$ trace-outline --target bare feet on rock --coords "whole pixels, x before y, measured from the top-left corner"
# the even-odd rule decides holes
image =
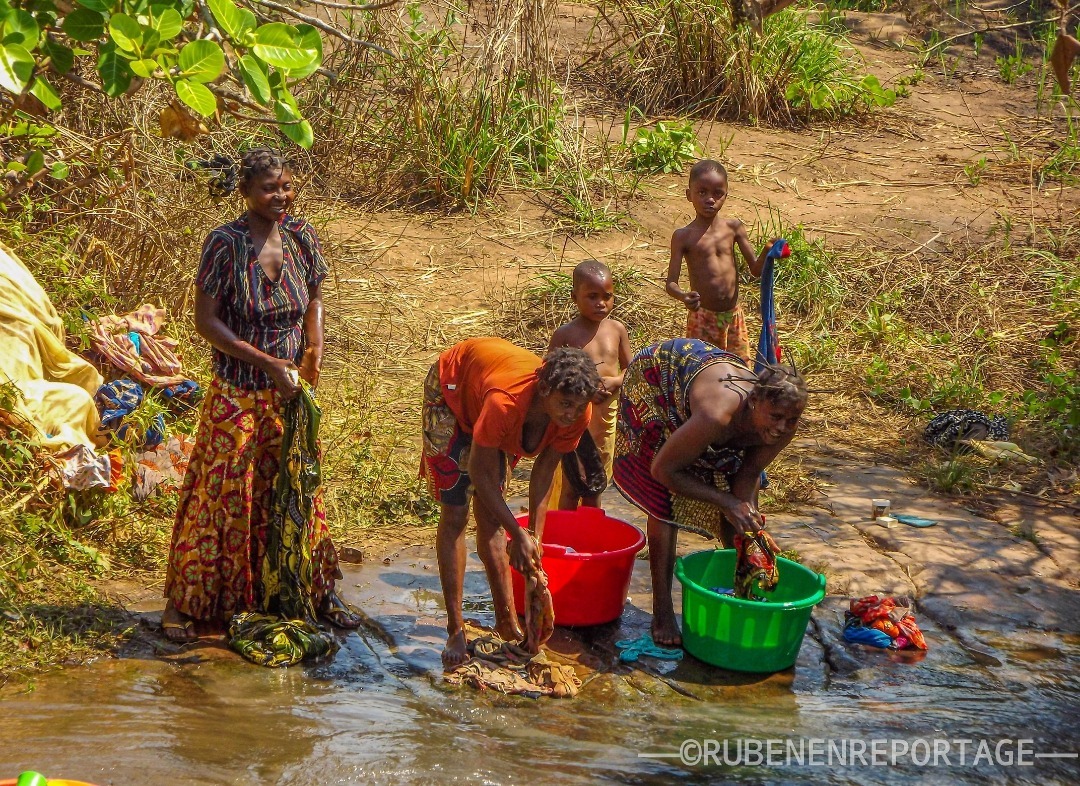
[[[503,641],[514,643],[522,642],[526,635],[516,619],[505,621],[505,623],[496,623],[496,632]]]
[[[451,670],[465,662],[469,657],[466,647],[466,641],[463,629],[458,631],[448,636],[446,644],[442,654],[442,660],[444,665],[444,669]]]
[[[677,621],[674,616],[665,616],[655,616],[651,627],[651,631],[654,642],[660,647],[671,648],[682,647],[682,641],[681,635]]]

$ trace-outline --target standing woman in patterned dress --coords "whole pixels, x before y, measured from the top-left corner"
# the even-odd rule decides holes
[[[206,239],[196,279],[195,328],[213,347],[214,376],[202,406],[196,442],[181,490],[169,557],[162,628],[174,642],[196,639],[195,621],[227,624],[234,614],[260,607],[261,571],[283,436],[283,403],[300,394],[300,377],[315,387],[319,379],[324,337],[321,286],[328,269],[312,225],[288,215],[294,197],[291,167],[281,154],[263,147],[247,151],[240,164],[239,188],[246,201],[246,214],[212,231]],[[327,528],[321,492],[315,498],[315,525],[309,533],[314,570],[314,605],[337,627],[356,628],[361,621],[344,606],[334,591],[338,559]]]

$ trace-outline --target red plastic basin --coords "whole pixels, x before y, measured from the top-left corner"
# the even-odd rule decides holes
[[[645,537],[641,530],[626,522],[607,516],[602,509],[585,507],[573,511],[548,511],[542,539],[543,549],[542,563],[547,576],[552,597],[556,624],[567,626],[587,626],[611,622],[621,616],[627,594],[636,555],[645,544]],[[517,571],[512,570],[515,604],[520,613],[524,612],[524,580]],[[528,514],[516,518],[523,527],[528,525]]]

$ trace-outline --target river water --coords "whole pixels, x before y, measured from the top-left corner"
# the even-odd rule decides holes
[[[416,544],[383,563],[349,568],[344,593],[370,616],[370,628],[341,638],[342,648],[330,664],[274,670],[251,666],[212,642],[184,648],[137,646],[127,656],[40,677],[33,689],[0,693],[0,779],[30,768],[50,775],[118,786],[146,784],[419,784],[906,783],[1080,783],[1080,676],[1080,640],[1043,632],[978,632],[993,653],[973,653],[927,622],[923,626],[932,649],[915,663],[874,651],[851,650],[837,640],[841,603],[828,600],[818,611],[795,668],[779,675],[736,675],[686,660],[677,666],[653,661],[634,668],[616,664],[612,642],[648,630],[647,562],[638,561],[630,601],[621,623],[575,632],[560,630],[552,644],[588,665],[586,683],[577,699],[527,699],[446,687],[440,681],[438,654],[442,640],[439,587],[433,549]],[[465,586],[470,616],[491,621],[482,569],[472,554]],[[1025,763],[1016,766],[1018,738]]]

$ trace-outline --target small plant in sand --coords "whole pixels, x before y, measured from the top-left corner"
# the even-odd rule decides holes
[[[1014,84],[1019,78],[1032,71],[1034,66],[1024,60],[1023,47],[1018,36],[1015,41],[1015,53],[995,57],[995,64],[998,69],[1001,79],[1008,84]]]
[[[658,122],[651,128],[639,128],[636,132],[636,138],[628,144],[628,129],[630,113],[628,109],[623,132],[623,144],[628,146],[630,167],[636,171],[653,174],[662,173],[668,174],[682,172],[685,165],[698,157],[698,145],[693,126],[689,121],[681,123]]]
[[[1040,544],[1040,538],[1033,524],[1029,522],[1019,522],[1012,524],[1009,528],[1010,534],[1019,539],[1024,540],[1038,547]]]
[[[986,157],[981,157],[974,161],[970,162],[964,166],[964,172],[969,182],[973,187],[980,183],[983,176],[988,167],[988,162]]]

